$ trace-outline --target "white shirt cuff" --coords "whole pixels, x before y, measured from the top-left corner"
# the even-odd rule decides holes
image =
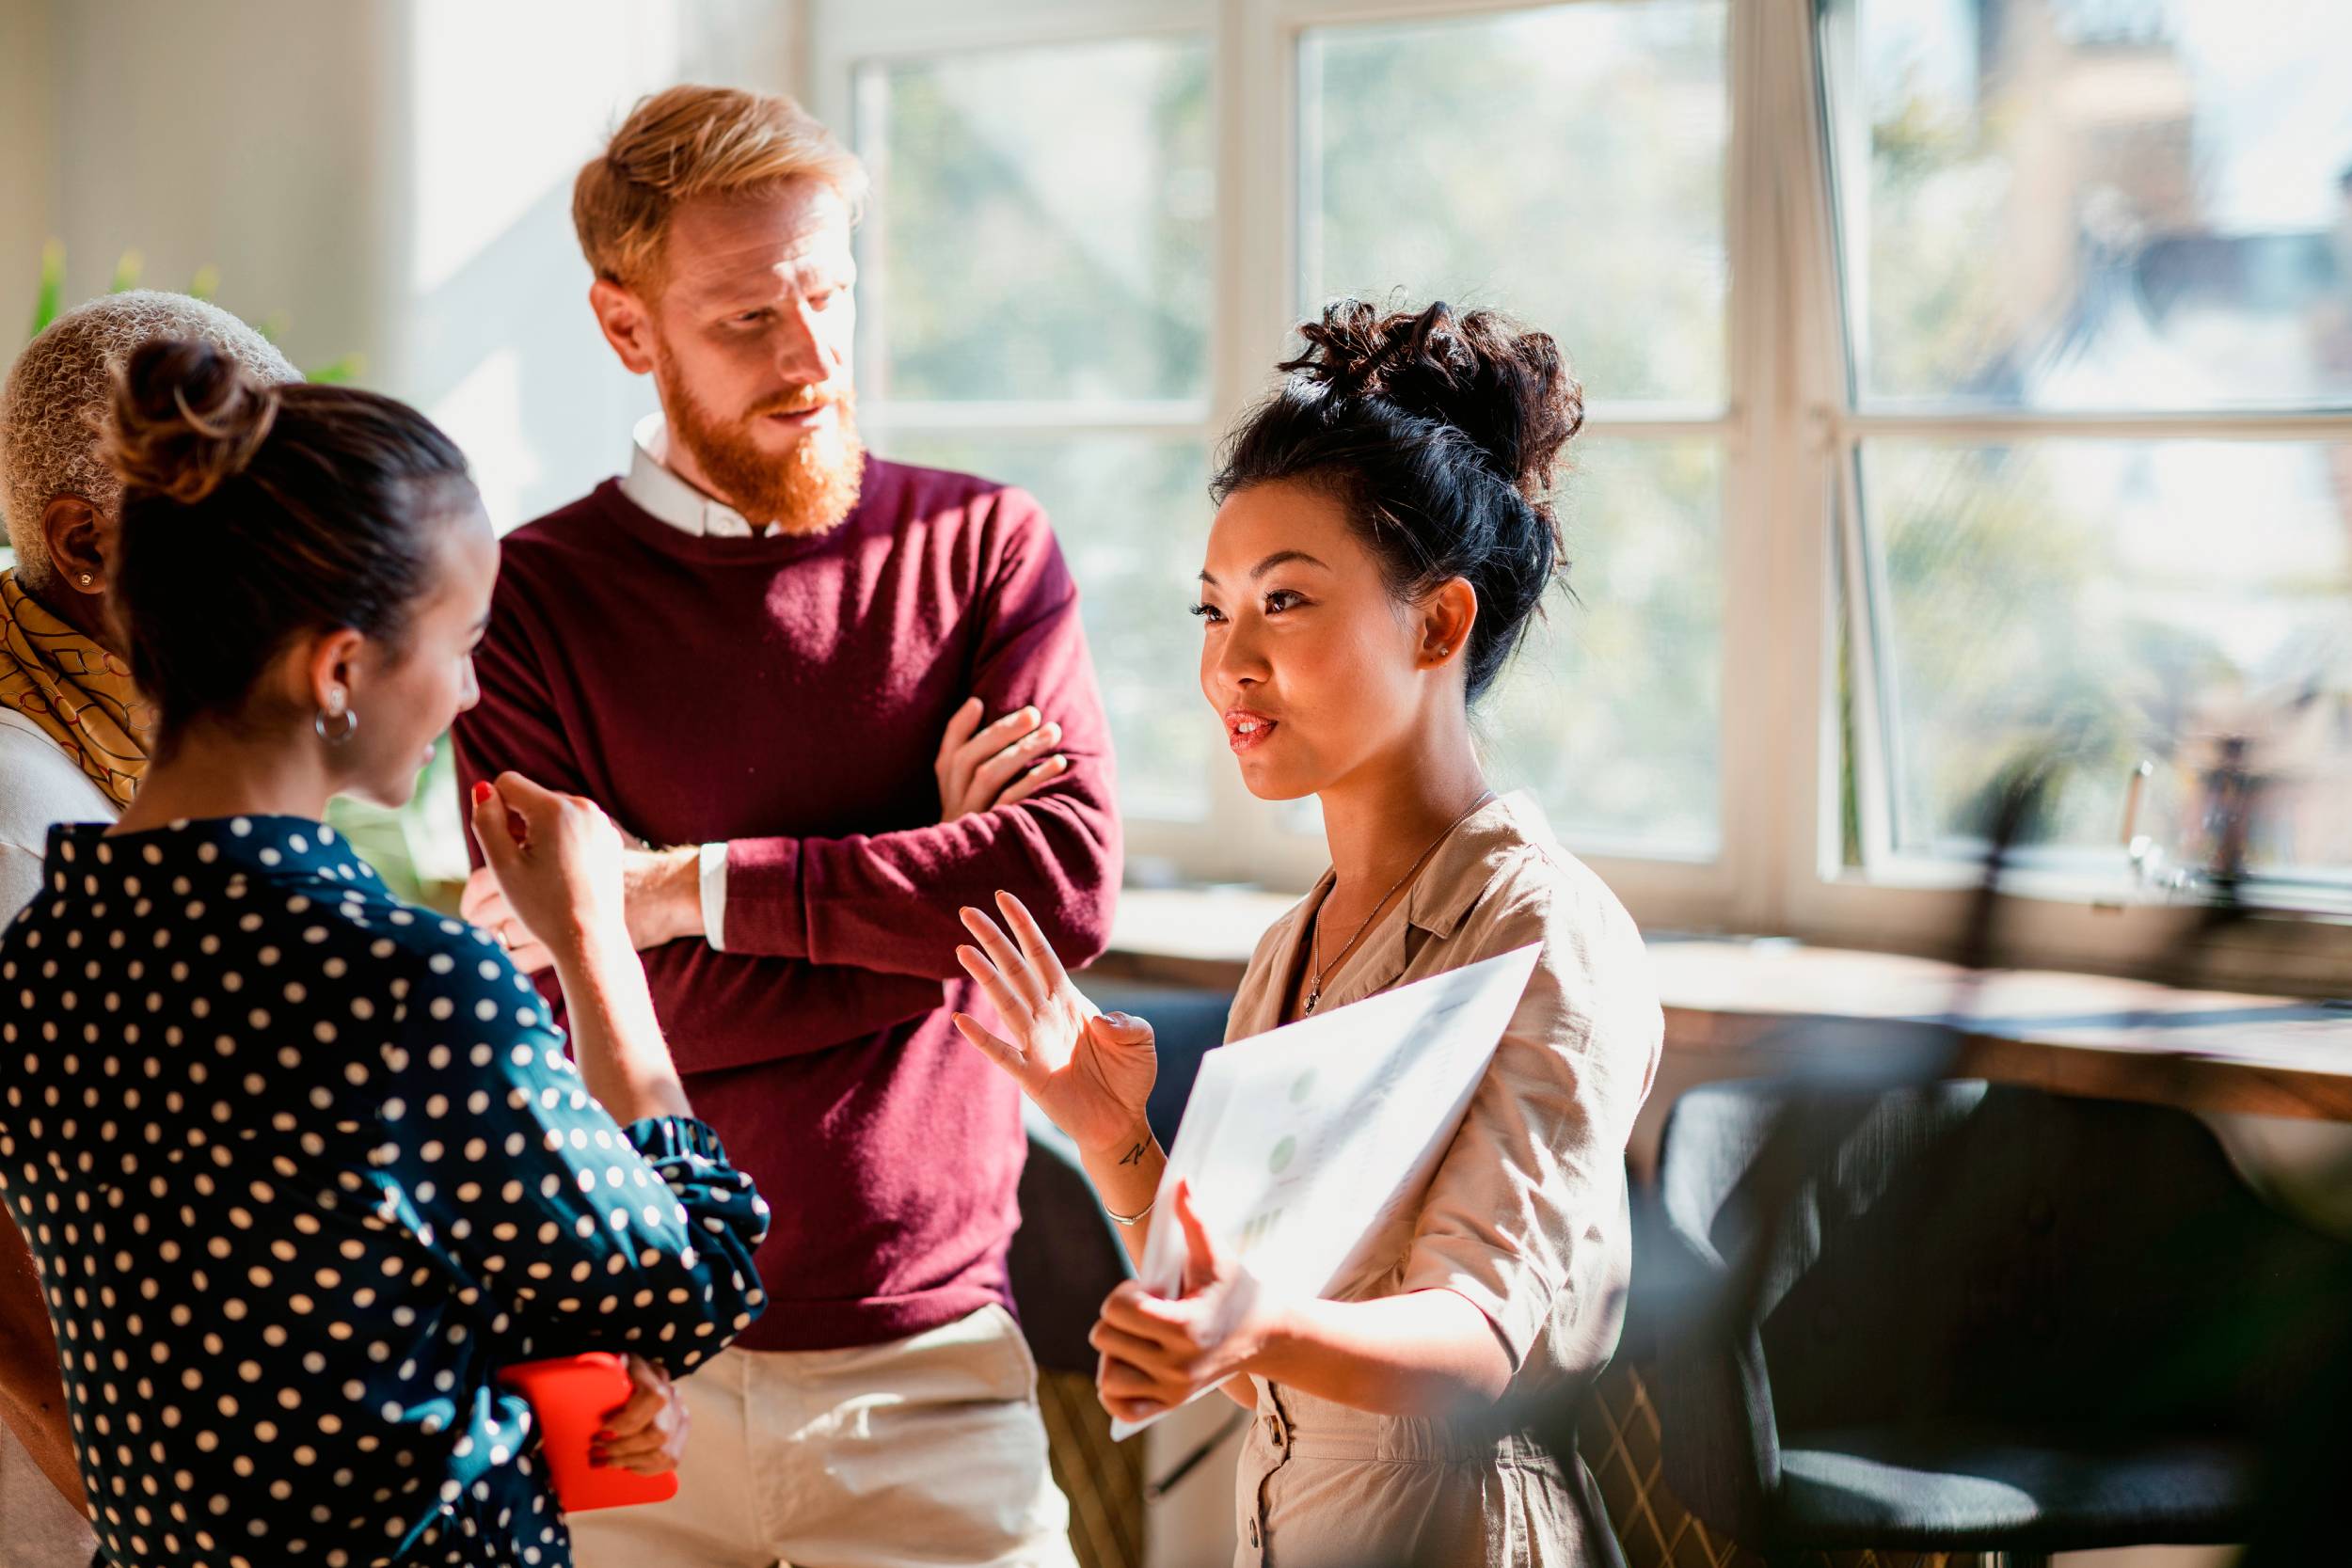
[[[700,849],[699,867],[700,901],[707,942],[715,950],[724,951],[724,919],[727,863],[727,845],[723,842],[703,844]]]

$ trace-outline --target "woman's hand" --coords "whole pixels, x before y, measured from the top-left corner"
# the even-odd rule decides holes
[[[630,942],[641,952],[685,937],[703,937],[698,848],[653,849],[625,838],[621,861],[624,895]],[[492,866],[485,865],[471,872],[461,897],[461,913],[468,922],[494,934],[521,972],[532,975],[553,967],[554,956],[512,906]]]
[[[575,1057],[589,1093],[623,1125],[646,1117],[692,1115],[660,1027],[628,922],[623,837],[602,810],[584,798],[548,791],[515,772],[474,785],[470,823],[507,910],[547,954],[562,984]]]
[[[651,1476],[675,1471],[684,1455],[690,1420],[684,1402],[663,1370],[631,1353],[625,1359],[633,1388],[629,1400],[606,1416],[606,1424],[591,1444],[591,1465],[624,1468],[639,1475]]]
[[[516,772],[475,785],[471,825],[502,901],[501,923],[521,922],[523,942],[514,932],[490,927],[525,957],[538,957],[531,949],[542,949],[552,964],[580,957],[593,942],[613,942],[624,954],[633,948],[628,923],[621,834],[599,807],[582,798],[546,790]],[[492,910],[490,899],[477,895],[470,898],[476,911]]]
[[[1110,1293],[1089,1340],[1100,1354],[1097,1391],[1104,1406],[1118,1419],[1140,1420],[1172,1408],[1245,1372],[1265,1346],[1279,1315],[1253,1274],[1214,1243],[1194,1207],[1188,1183],[1179,1182],[1172,1202],[1185,1237],[1186,1263],[1182,1295],[1174,1300],[1152,1296],[1136,1280],[1124,1281]]]
[[[1074,986],[1026,909],[1009,893],[998,893],[997,904],[1010,934],[977,908],[961,911],[978,946],[959,948],[958,958],[995,1006],[1008,1037],[997,1037],[968,1014],[955,1014],[954,1022],[967,1039],[1011,1076],[1044,1114],[1089,1155],[1114,1157],[1136,1142],[1157,1068],[1151,1025],[1127,1015],[1103,1015]]]
[[[534,975],[553,967],[553,955],[514,910],[492,866],[485,864],[471,871],[460,899],[460,914],[469,924],[492,934],[522,973]],[[482,784],[477,789],[491,787]]]

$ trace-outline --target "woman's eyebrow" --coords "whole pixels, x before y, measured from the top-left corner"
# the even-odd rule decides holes
[[[1272,553],[1251,568],[1249,575],[1252,579],[1263,577],[1269,571],[1279,565],[1295,562],[1329,570],[1327,564],[1311,554],[1300,550],[1287,549]],[[1200,573],[1199,581],[1213,587],[1221,586],[1212,574],[1204,569]]]
[[[1307,552],[1295,549],[1286,549],[1270,554],[1257,564],[1249,574],[1254,578],[1261,578],[1278,565],[1295,562],[1329,569],[1326,563]]]

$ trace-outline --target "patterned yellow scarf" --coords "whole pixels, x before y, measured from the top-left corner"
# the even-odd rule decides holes
[[[156,721],[155,709],[137,693],[124,663],[34,601],[9,572],[0,572],[0,705],[29,720],[55,740],[119,809],[128,804],[145,769]]]

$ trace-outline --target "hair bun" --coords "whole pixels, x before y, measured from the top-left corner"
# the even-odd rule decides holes
[[[157,492],[185,505],[198,502],[246,467],[269,433],[279,407],[278,389],[254,378],[226,352],[202,341],[180,340],[144,343],[118,366],[105,436],[106,460],[127,488]]]
[[[1479,309],[1458,316],[1441,300],[1420,311],[1381,312],[1364,301],[1345,299],[1327,306],[1321,320],[1301,325],[1308,350],[1278,368],[1322,388],[1327,397],[1378,399],[1404,413],[1435,420],[1459,430],[1485,456],[1488,466],[1534,505],[1545,505],[1560,451],[1582,425],[1582,391],[1549,334],[1520,328],[1497,311]]]

